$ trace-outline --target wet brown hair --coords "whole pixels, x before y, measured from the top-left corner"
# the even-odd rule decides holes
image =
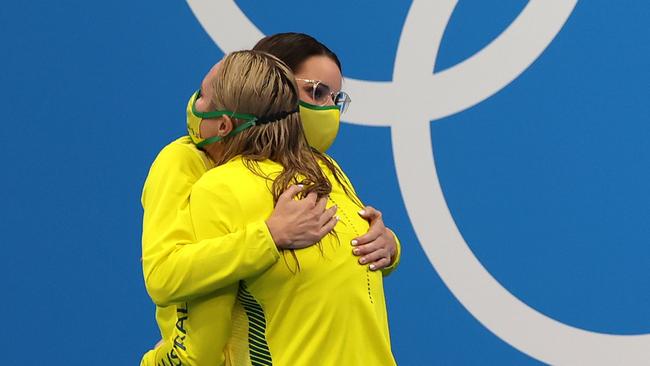
[[[230,54],[226,57],[213,82],[215,93],[214,101],[217,109],[255,115],[265,122],[246,129],[235,135],[224,138],[221,142],[221,152],[214,162],[219,166],[237,156],[241,156],[244,164],[252,172],[273,182],[270,188],[275,203],[290,184],[303,184],[306,188],[302,191],[303,196],[315,191],[319,198],[326,196],[332,191],[332,184],[324,174],[319,162],[329,169],[337,182],[354,202],[363,207],[338,167],[325,155],[310,147],[306,139],[298,111],[298,88],[290,68],[276,57],[261,51],[239,51]],[[260,169],[259,162],[268,159],[282,165],[284,170],[270,177]],[[233,118],[235,128],[246,121]],[[295,253],[291,250],[297,269],[300,268]]]
[[[318,163],[318,157],[307,143],[298,112],[298,90],[291,71],[283,62],[271,55],[256,51],[240,51],[229,54],[225,59],[214,80],[215,104],[218,109],[254,115],[262,119],[275,119],[244,130],[236,135],[225,138],[221,143],[222,152],[215,163],[220,165],[237,156],[242,156],[244,162],[250,170],[257,174],[262,175],[257,162],[268,159],[278,163],[283,167],[282,173],[274,177],[265,177],[273,180],[272,190],[274,203],[289,185],[300,183],[305,185],[305,194],[313,191],[321,197],[331,193],[331,184],[322,171]],[[242,124],[243,120],[233,119],[234,124],[233,128]]]

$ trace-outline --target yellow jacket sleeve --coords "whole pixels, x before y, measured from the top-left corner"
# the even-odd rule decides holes
[[[232,284],[201,298],[197,298],[179,307],[181,313],[178,319],[182,320],[182,324],[176,323],[174,341],[166,341],[154,354],[146,356],[158,364],[162,357],[178,357],[178,364],[195,365],[223,365],[226,360],[226,346],[231,335],[233,310],[238,289],[238,284]],[[214,190],[202,188],[200,180],[192,189],[189,208],[197,239],[223,236],[241,229],[242,213],[236,197],[231,193],[226,184],[219,184],[213,187]],[[243,242],[237,243],[243,252],[256,251],[257,242]],[[249,274],[232,267],[234,278],[238,280],[242,279]],[[227,177],[236,181],[237,177]]]
[[[235,232],[207,237],[199,241],[195,238],[189,206],[189,199],[192,186],[207,170],[206,164],[199,151],[195,147],[176,141],[164,148],[153,163],[143,189],[142,204],[144,209],[142,247],[142,261],[146,287],[149,294],[157,305],[162,306],[178,303],[203,295],[235,283],[243,275],[247,277],[258,273],[274,263],[279,257],[279,253],[264,221],[255,222]],[[218,212],[217,215],[228,215],[228,212]]]
[[[225,364],[227,353],[225,349],[231,334],[232,324],[232,310],[235,305],[238,284],[232,284],[216,291],[205,297],[189,302],[176,305],[177,319],[171,338],[164,340],[153,349],[144,355],[140,366],[177,365],[184,365],[193,366],[210,365],[221,366]]]

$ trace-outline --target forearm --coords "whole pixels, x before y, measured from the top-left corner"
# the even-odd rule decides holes
[[[177,321],[172,334],[157,345],[157,347],[144,355],[141,366],[174,365],[224,365],[225,359],[224,349],[231,336],[233,320],[232,316],[238,285],[234,284],[215,292],[208,297],[204,297],[199,300],[176,305]]]
[[[153,301],[160,306],[165,306],[185,301],[214,291],[232,284],[243,278],[252,276],[264,270],[274,263],[279,257],[279,253],[264,222],[255,222],[236,232],[210,239],[206,239],[196,243],[180,244],[173,245],[169,251],[161,253],[155,253],[151,256],[143,258],[146,288]]]

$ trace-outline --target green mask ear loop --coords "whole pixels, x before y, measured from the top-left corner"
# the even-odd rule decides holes
[[[197,117],[207,119],[217,118],[226,115],[232,118],[246,120],[248,121],[238,126],[228,134],[225,136],[215,136],[204,140],[196,145],[199,149],[206,145],[214,143],[222,140],[226,137],[232,136],[246,129],[255,125],[257,120],[256,116],[252,114],[236,113],[225,110],[219,110],[208,112],[200,112],[196,111],[195,106],[196,101],[201,95],[200,90],[197,90],[198,94],[192,105],[192,113]]]
[[[221,141],[227,137],[233,136],[241,132],[246,129],[256,125],[257,118],[255,116],[254,119],[248,121],[238,126],[225,136],[215,136],[206,139],[195,145],[199,148],[202,148],[203,146]],[[240,116],[235,118],[241,118]],[[223,115],[225,114],[220,114]]]

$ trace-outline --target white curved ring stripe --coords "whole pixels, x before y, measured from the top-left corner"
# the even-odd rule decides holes
[[[429,114],[429,120],[442,118],[466,109],[493,95],[511,82],[539,57],[559,32],[577,4],[577,0],[531,0],[509,27],[491,43],[471,57],[453,67],[433,75],[428,87],[437,91],[436,108],[433,114]],[[458,88],[459,85],[472,86],[468,88]]]
[[[413,64],[409,62],[426,43],[437,49],[456,1],[448,0],[446,9],[441,2],[436,2],[438,8],[430,4],[421,6],[415,1],[409,12],[398,51],[407,54],[403,63],[396,63],[394,83],[406,87],[416,95],[425,95],[430,101],[416,99],[416,105],[397,104],[400,115],[395,121],[412,121],[408,123],[393,124],[391,131],[398,178],[409,216],[423,248],[434,267],[454,295],[484,326],[511,345],[536,358],[552,364],[570,364],[610,365],[624,362],[628,364],[646,364],[650,356],[650,335],[621,336],[587,331],[561,323],[533,309],[512,295],[482,266],[462,237],[449,211],[437,177],[428,123],[431,119],[443,117],[467,108],[495,93],[509,83],[539,56],[560,30],[575,6],[576,1],[531,1],[508,29],[488,46],[467,60],[428,79],[421,85],[416,74],[425,75],[434,69],[435,60],[424,55],[421,59],[431,62],[427,65],[420,60]],[[427,35],[411,36],[409,32],[423,32],[414,23],[426,24],[426,17],[439,19],[428,33],[434,35],[434,42]],[[404,79],[399,77],[402,70],[409,75]],[[425,104],[426,109],[416,107]]]
[[[225,53],[252,48],[255,43],[265,36],[248,18],[237,5],[234,0],[187,0],[188,4],[201,25],[216,43],[219,48]]]
[[[517,77],[538,57],[562,26],[575,6],[577,0],[531,0],[514,22],[496,39],[472,57],[440,73],[432,74],[432,68],[419,78],[427,91],[429,114],[428,120],[439,119],[473,106],[495,93]],[[424,57],[424,61],[415,61],[428,49],[425,45],[436,46],[430,56],[435,56],[442,36],[440,25],[447,24],[449,14],[448,9],[454,7],[457,1],[442,1],[414,0],[405,23],[402,36],[407,43],[399,46],[393,82],[377,82],[346,78],[345,83],[354,100],[345,116],[347,122],[364,125],[388,126],[404,119],[400,118],[402,108],[392,108],[394,104],[408,102],[403,96],[404,89],[419,86],[400,83],[402,73],[407,72],[412,62],[422,64],[431,57]],[[250,21],[233,0],[187,0],[193,12],[206,31],[225,53],[252,47],[264,34]],[[416,25],[424,23],[417,20],[427,15],[432,33],[420,30]],[[473,85],[471,90],[460,89],[458,85]],[[519,53],[503,52],[520,46]],[[384,110],[376,106],[387,106]]]
[[[436,172],[429,127],[423,124],[406,124],[391,128],[395,159],[401,189],[411,221],[421,244],[433,266],[454,295],[485,327],[512,346],[533,357],[550,364],[561,365],[613,365],[617,364],[636,365],[647,365],[650,358],[650,335],[635,335],[629,336],[605,334],[587,331],[561,323],[533,309],[515,297],[506,289],[484,268],[463,239],[447,207]],[[426,114],[410,113],[404,117],[428,121]]]

